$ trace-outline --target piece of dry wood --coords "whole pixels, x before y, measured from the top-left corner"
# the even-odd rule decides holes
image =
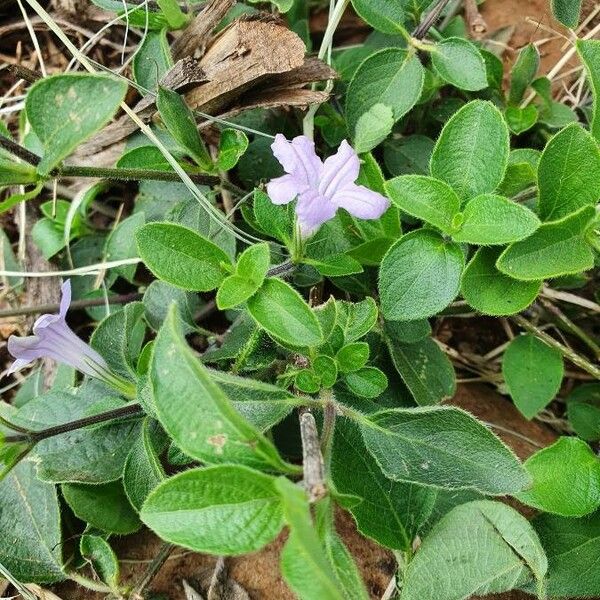
[[[309,495],[309,500],[311,503],[325,496],[327,492],[324,473],[324,463],[321,451],[321,447],[315,420],[314,416],[309,409],[301,409],[299,415],[303,455],[303,484]]]
[[[476,40],[481,40],[488,30],[487,24],[479,12],[476,0],[464,0],[464,11],[468,29],[472,38]]]
[[[201,12],[196,16],[171,46],[172,55],[175,61],[188,56],[192,56],[197,52],[203,55],[205,47],[208,43],[211,32],[223,18],[231,7],[235,4],[235,0],[210,0],[203,8]]]

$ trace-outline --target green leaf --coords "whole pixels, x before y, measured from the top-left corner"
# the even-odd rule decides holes
[[[209,291],[218,287],[226,276],[226,272],[221,263],[229,266],[230,260],[226,253],[216,245],[190,229],[177,224],[156,222],[143,225],[136,233],[139,255],[154,275],[165,281],[183,289],[194,291]]]
[[[379,277],[379,289],[382,313],[387,320],[409,321],[429,317],[444,309],[457,295],[464,263],[463,253],[458,245],[447,241],[435,232],[422,229],[405,235],[392,246],[382,261]]]
[[[540,538],[548,558],[547,591],[551,597],[587,597],[592,598],[600,596],[600,571],[597,567],[600,560],[600,510],[589,516],[575,519],[559,517],[549,514],[543,514],[534,519],[533,524]]]
[[[244,302],[257,292],[263,283],[270,265],[270,254],[269,245],[265,242],[250,246],[241,254],[236,265],[234,274],[227,277],[222,283],[217,293],[216,300],[219,309],[224,310],[238,305]]]
[[[337,353],[335,358],[339,369],[342,373],[348,373],[359,370],[361,368],[365,365],[369,357],[369,345],[365,342],[353,342],[342,347]]]
[[[565,128],[551,139],[541,155],[538,170],[539,200],[538,206],[541,219],[545,221],[554,221],[569,215],[585,206],[595,205],[600,195],[600,181],[595,175],[600,169],[600,150],[594,138],[578,124],[572,124]]]
[[[62,228],[49,218],[41,218],[35,222],[30,233],[35,244],[40,250],[47,261],[64,248],[66,244],[63,233]]]
[[[533,105],[529,105],[523,108],[512,106],[506,107],[504,116],[510,129],[514,134],[518,135],[528,130],[535,125],[538,119],[539,115],[537,107]]]
[[[521,502],[544,511],[567,517],[579,517],[589,514],[600,507],[600,460],[586,443],[574,437],[561,437],[557,442],[537,452],[523,464],[533,479],[533,487],[515,495]]]
[[[284,478],[278,478],[275,483],[275,487],[281,496],[284,518],[290,529],[290,534],[281,554],[281,571],[286,582],[298,597],[304,600],[344,600],[331,566],[325,554],[313,525],[311,518],[308,498],[305,491],[299,486]]]
[[[204,143],[198,131],[194,115],[183,99],[178,93],[159,85],[156,103],[159,113],[166,127],[175,140],[187,151],[200,167],[207,169],[212,169],[212,161]]]
[[[124,308],[109,315],[98,325],[91,338],[91,344],[104,358],[112,371],[130,380],[136,380],[137,376],[136,364],[143,342],[145,331],[145,324],[142,319],[144,312],[143,302],[129,302]]]
[[[592,91],[593,109],[591,123],[591,130],[592,134],[597,141],[600,141],[600,41],[596,40],[588,40],[578,39],[575,44],[577,52],[585,68],[590,86]],[[571,4],[566,0],[562,0],[564,4]],[[574,0],[575,4],[580,0]],[[559,3],[560,0],[554,0]]]
[[[521,49],[517,58],[511,70],[511,76],[509,98],[509,103],[515,105],[520,103],[527,89],[534,79],[538,71],[540,62],[540,55],[538,49],[534,44],[531,43]]]
[[[367,297],[359,302],[349,302],[341,300],[335,300],[336,318],[336,323],[342,330],[346,344],[355,341],[363,337],[373,328],[377,321],[378,313],[377,305],[373,298]]]
[[[249,423],[236,411],[228,397],[186,344],[178,325],[175,312],[172,308],[156,339],[151,368],[151,377],[153,393],[159,420],[167,432],[181,449],[192,458],[208,463],[237,462],[261,468],[274,468],[288,470],[274,447],[254,426]]]
[[[34,450],[37,467],[37,476],[42,480],[54,483],[64,482],[103,483],[116,480],[121,476],[128,452],[139,431],[139,420],[135,419],[74,430],[48,438],[38,443]],[[38,430],[62,424],[103,412],[107,407],[98,405],[98,399],[110,400],[112,409],[123,405],[122,401],[114,396],[101,384],[94,382],[83,386],[77,395],[64,392],[49,392],[26,403],[18,412],[19,422],[31,429]]]
[[[349,389],[357,396],[370,399],[379,397],[386,389],[388,385],[388,379],[384,372],[375,367],[364,367],[346,375],[344,380]]]
[[[265,281],[260,289],[248,302],[248,309],[251,315],[262,328],[270,335],[276,339],[293,346],[310,347],[319,345],[323,340],[321,328],[316,317],[299,293],[282,280],[275,278],[270,278]]]
[[[195,316],[202,304],[197,295],[180,289],[165,282],[158,280],[154,280],[147,288],[144,294],[143,301],[145,312],[145,317],[149,324],[155,331],[159,330],[167,315],[169,308],[173,303],[176,307],[182,329],[186,335],[196,330]]]
[[[567,27],[574,29],[578,24],[580,15],[582,0],[552,0],[552,10],[555,18]]]
[[[547,568],[547,560],[537,535],[527,520],[512,508],[501,503],[483,500],[463,504],[453,509],[436,524],[427,536],[406,570],[402,594],[403,600],[421,600],[425,598],[435,598],[439,600],[466,600],[474,596],[481,596],[508,591],[523,583],[535,579],[538,583],[538,588],[541,592]]]
[[[298,372],[294,380],[294,386],[300,391],[309,394],[316,394],[320,389],[320,376],[312,369],[303,369]]]
[[[132,72],[135,82],[150,92],[156,92],[159,86],[159,82],[173,64],[169,44],[167,38],[167,30],[166,28],[156,31],[147,31],[136,51],[132,63]]]
[[[385,140],[391,132],[395,121],[392,108],[382,103],[377,103],[361,114],[356,123],[354,133],[354,145],[357,153],[363,153],[368,152]]]
[[[405,409],[389,409],[363,417],[359,423],[366,446],[377,462],[385,475],[392,480],[449,489],[474,489],[490,495],[499,495],[518,492],[530,483],[530,479],[515,455],[495,435],[468,413],[455,407],[437,406]]]
[[[483,193],[493,192],[502,180],[506,169],[509,153],[509,134],[507,126],[499,110],[490,102],[474,100],[461,108],[450,118],[444,127],[433,151],[431,159],[431,175],[448,183],[462,199],[466,200]]]
[[[303,259],[303,262],[312,266],[321,274],[328,277],[336,277],[350,275],[360,273],[364,270],[361,264],[352,257],[345,254],[337,254],[326,258],[317,260],[308,258]]]
[[[388,196],[395,205],[408,214],[429,223],[450,234],[454,231],[454,219],[459,212],[461,203],[460,199],[449,185],[435,178],[418,175],[405,175],[386,181],[385,189]]]
[[[359,119],[375,105],[382,104],[392,109],[394,121],[398,121],[403,116],[414,106],[420,97],[424,78],[424,69],[415,54],[399,48],[389,48],[377,52],[366,59],[357,70],[349,85],[346,97],[346,116],[349,133],[354,138]]]
[[[434,141],[430,138],[423,135],[416,134],[396,139],[389,139],[384,145],[384,158],[385,166],[392,175],[397,176],[407,174],[427,175],[429,172],[429,164],[434,145]]]
[[[157,3],[168,24],[171,29],[181,29],[188,23],[189,18],[181,9],[176,0],[157,0]]]
[[[27,164],[19,164],[11,159],[7,160],[0,158],[0,187],[11,185],[23,185],[37,182],[38,176],[35,167]]]
[[[405,551],[409,550],[420,526],[427,520],[435,501],[436,493],[433,489],[390,480],[383,473],[375,460],[368,451],[357,426],[347,419],[337,419],[335,429],[331,467],[331,476],[338,492],[360,498],[361,502],[348,508],[357,522],[358,530],[364,535],[389,548]]]
[[[397,338],[396,331],[398,323],[387,321],[385,325],[385,338],[394,366],[418,405],[433,405],[453,397],[456,391],[456,376],[451,361],[431,337],[427,337],[413,343],[404,343]]]
[[[320,379],[320,384],[326,388],[331,388],[336,383],[338,375],[338,370],[336,362],[331,357],[324,355],[318,355],[312,362],[313,369],[314,371]]]
[[[123,535],[135,532],[140,528],[141,524],[136,513],[126,497],[122,483],[119,479],[118,481],[96,485],[90,485],[70,483],[66,483],[61,486],[63,497],[75,515],[81,520],[102,531]]]
[[[530,237],[508,246],[500,256],[496,264],[499,270],[509,276],[526,281],[534,281],[578,273],[593,268],[593,254],[584,237],[587,229],[595,215],[595,208],[587,206],[561,220],[543,224]]]
[[[267,235],[288,244],[292,239],[295,215],[292,203],[284,206],[274,204],[266,193],[257,189],[254,192],[254,199],[253,206],[254,216],[261,230]]]
[[[258,550],[276,537],[284,524],[280,497],[275,487],[273,477],[240,465],[220,465],[211,467],[192,469],[167,479],[152,492],[142,508],[141,517],[144,523],[165,540],[198,552],[223,555],[241,555]]]
[[[101,581],[105,583],[114,590],[118,589],[119,577],[119,563],[117,558],[109,543],[102,537],[98,535],[84,534],[80,540],[80,552],[82,557],[89,562]]]
[[[564,372],[563,362],[561,353],[531,334],[524,334],[513,339],[508,346],[503,356],[502,371],[506,385],[513,400],[518,409],[527,419],[531,419],[551,402],[559,391]]]
[[[536,298],[541,288],[542,281],[521,281],[508,276],[496,269],[496,262],[502,251],[501,248],[482,247],[475,254],[465,269],[461,282],[461,292],[464,298],[470,306],[484,314],[496,316],[501,316],[515,314],[528,307]]]
[[[397,35],[404,31],[404,25],[405,15],[402,0],[352,0],[352,5],[357,14],[367,23],[377,30],[392,35]]]
[[[121,222],[112,230],[107,238],[105,252],[105,259],[108,261],[114,261],[138,257],[137,247],[135,240],[135,233],[139,227],[143,226],[145,221],[144,213],[135,213]],[[132,283],[138,266],[134,264],[117,267],[115,271],[130,283]]]
[[[540,225],[540,221],[534,213],[525,207],[504,197],[493,194],[482,194],[470,200],[465,207],[463,214],[462,224],[457,232],[453,234],[453,239],[458,242],[464,242],[481,245],[501,245],[521,240],[531,235]]]
[[[436,43],[431,52],[431,58],[433,66],[442,79],[458,88],[470,91],[476,91],[488,87],[486,66],[484,60],[476,46],[467,40],[459,37],[449,37]]]
[[[166,447],[166,436],[156,421],[146,418],[143,423],[139,435],[131,448],[124,466],[123,481],[125,492],[132,506],[139,512],[145,500],[152,490],[158,486],[166,477],[159,456]]]
[[[245,133],[241,130],[228,128],[230,129],[224,129],[221,133],[219,144],[217,160],[217,168],[222,171],[227,171],[234,168],[237,164],[240,158],[248,148],[248,139]]]
[[[567,410],[569,422],[578,436],[587,441],[595,441],[600,439],[600,384],[592,383],[590,384],[584,384],[576,388],[567,398]]]
[[[25,104],[28,118],[35,133],[44,147],[44,155],[38,167],[38,174],[47,175],[81,143],[87,139],[109,122],[124,99],[127,88],[126,82],[104,75],[77,74],[62,74],[43,78],[29,88]]]
[[[55,486],[41,481],[36,477],[34,464],[29,461],[21,461],[0,483],[0,556],[0,563],[18,580],[29,582],[48,583],[59,581],[65,578],[62,569],[62,542],[59,503]]]

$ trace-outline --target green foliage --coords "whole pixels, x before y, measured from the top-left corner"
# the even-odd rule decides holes
[[[579,56],[585,67],[590,85],[592,89],[593,112],[591,122],[591,132],[596,140],[600,142],[600,100],[598,96],[600,89],[600,42],[597,40],[585,40],[581,39],[576,41],[575,46]],[[563,1],[562,4],[568,4]],[[558,2],[561,0],[554,0]],[[576,4],[577,0],[573,3]]]
[[[600,439],[600,384],[585,384],[576,388],[567,398],[567,412],[569,421],[578,436],[587,441],[594,441]]]
[[[148,31],[144,37],[134,57],[132,64],[132,72],[135,82],[147,90],[155,93],[158,89],[160,80],[173,64],[167,38],[167,30],[166,28],[156,31]]]
[[[553,400],[560,387],[564,372],[562,356],[559,351],[551,347],[532,334],[525,334],[517,337],[512,340],[505,351],[502,364],[502,371],[506,385],[513,400],[518,409],[526,418],[531,419],[535,416]]]
[[[551,4],[553,13],[556,19],[569,28],[575,28],[579,22],[582,0],[552,0]]]
[[[90,563],[95,572],[101,580],[113,589],[118,589],[119,573],[120,570],[118,560],[109,543],[102,537],[98,535],[86,534],[80,538],[80,551],[83,558]]]
[[[431,53],[432,65],[440,76],[447,82],[458,88],[470,91],[480,90],[488,86],[485,63],[477,47],[466,39],[458,37],[448,37],[437,43]]]
[[[207,291],[217,288],[225,278],[230,261],[226,253],[212,242],[187,227],[171,223],[148,223],[136,231],[136,239],[140,256],[148,268],[160,279],[185,290]]]
[[[167,479],[152,492],[142,508],[141,517],[144,523],[164,539],[198,552],[223,555],[238,555],[258,550],[276,537],[283,525],[283,513],[281,500],[273,477],[240,465],[221,465],[210,467],[192,469]]]
[[[405,15],[401,0],[385,1],[387,0],[352,0],[352,5],[357,14],[365,21],[375,29],[384,33],[393,35],[401,33],[404,29],[403,24]]]
[[[547,560],[539,539],[526,519],[510,507],[497,502],[485,501],[476,501],[457,506],[441,519],[428,534],[407,569],[405,576],[402,595],[408,600],[415,600],[432,596],[440,600],[466,600],[474,595],[494,594],[512,589],[516,585],[536,581],[539,592],[543,589],[543,580],[547,570]]]
[[[567,517],[580,517],[591,513],[600,507],[600,460],[586,443],[576,438],[561,437],[557,442],[537,452],[525,462],[525,467],[533,479],[533,487],[516,495],[519,500],[524,503],[547,512]]]
[[[127,87],[125,83],[105,75],[75,74],[62,74],[42,79],[32,86],[27,95],[26,104],[27,117],[45,152],[37,169],[41,175],[47,175],[82,142],[90,137],[110,121],[120,104],[124,99]]]
[[[509,135],[507,126],[499,110],[488,102],[476,100],[467,104],[455,113],[445,125],[435,146],[431,159],[431,175],[448,183],[464,201],[481,194],[493,192],[503,179],[507,164],[509,152]]]
[[[534,79],[539,69],[540,57],[537,47],[533,44],[529,44],[520,50],[519,54],[516,61],[511,70],[511,74],[509,98],[509,102],[514,105],[518,104],[522,99],[527,89]]]

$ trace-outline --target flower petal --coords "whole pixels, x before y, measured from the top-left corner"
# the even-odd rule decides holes
[[[308,190],[299,196],[296,208],[296,212],[301,231],[302,237],[307,237],[316,231],[321,225],[335,216],[336,211],[336,207],[323,196],[314,190]]]
[[[293,200],[298,195],[307,189],[307,187],[301,179],[295,177],[294,175],[287,174],[270,181],[267,185],[267,193],[272,202],[277,205],[286,204]]]
[[[19,337],[12,335],[8,338],[7,348],[9,353],[16,359],[7,372],[7,376],[23,368],[33,361],[44,356],[44,352],[39,347],[40,339],[36,336]]]
[[[61,297],[59,313],[60,317],[64,319],[69,308],[71,303],[71,296],[72,298],[70,278],[64,281],[61,287]]]
[[[363,186],[353,184],[341,190],[336,193],[332,200],[335,206],[343,208],[352,215],[361,219],[377,219],[389,208],[390,202],[386,197]]]
[[[317,187],[322,172],[323,166],[321,159],[317,156],[315,151],[314,142],[306,136],[299,136],[295,138],[290,142],[281,134],[277,134],[271,147],[274,155],[281,164],[287,173],[293,175],[306,186],[310,186]]]
[[[360,168],[360,162],[357,154],[347,141],[343,140],[340,145],[336,154],[331,156],[325,160],[322,174],[319,186],[320,193],[331,199],[336,192],[354,183],[358,177]]]

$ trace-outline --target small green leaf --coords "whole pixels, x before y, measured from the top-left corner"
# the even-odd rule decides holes
[[[499,110],[490,102],[474,100],[457,111],[446,123],[435,146],[431,159],[431,175],[448,183],[462,199],[466,200],[483,193],[493,192],[503,179],[509,157],[509,135],[508,128]]]
[[[512,106],[506,107],[504,115],[510,129],[514,134],[519,135],[528,130],[536,124],[539,115],[538,110],[534,105],[528,105],[527,107],[523,108]]]
[[[366,446],[386,476],[395,481],[401,481],[447,489],[474,489],[490,495],[501,495],[520,491],[530,483],[530,479],[515,455],[487,428],[468,413],[455,407],[436,406],[405,409],[389,409],[363,417],[359,423]]]
[[[532,334],[524,334],[513,339],[505,351],[502,364],[502,372],[510,394],[518,409],[526,418],[531,419],[552,401],[560,388],[564,372],[562,357],[559,351],[549,346]]]
[[[126,497],[122,483],[119,479],[118,481],[96,485],[66,483],[61,486],[63,497],[75,515],[81,520],[102,531],[123,535],[135,532],[140,528],[141,524],[136,513]]]
[[[144,523],[163,539],[198,552],[223,555],[240,555],[256,551],[275,538],[283,526],[281,499],[275,487],[273,477],[240,465],[221,465],[188,470],[166,480],[153,491],[142,508],[141,517]]]
[[[275,483],[275,487],[281,496],[285,520],[290,528],[290,534],[281,555],[281,570],[285,580],[298,597],[304,600],[344,600],[331,566],[324,552],[311,520],[310,509],[306,492],[299,486],[284,478],[278,478]]]
[[[356,123],[354,133],[354,145],[357,153],[363,153],[368,152],[377,146],[388,137],[392,130],[395,121],[392,108],[382,103],[377,103],[371,107],[359,117]]]
[[[399,0],[352,0],[352,5],[357,14],[367,23],[377,30],[392,35],[397,35],[404,31],[404,23],[405,17],[403,3]]]
[[[274,204],[266,193],[256,188],[254,193],[253,212],[259,227],[265,234],[281,241],[287,244],[291,241],[293,233],[295,214],[291,203],[284,206]]]
[[[592,383],[581,385],[571,392],[567,398],[567,411],[569,422],[578,436],[587,441],[595,441],[600,439],[600,384]]]
[[[502,252],[501,248],[482,247],[475,254],[465,269],[461,282],[461,292],[464,298],[470,306],[484,314],[496,316],[501,316],[515,314],[528,307],[536,298],[541,288],[542,281],[521,281],[508,276],[498,270],[495,263]]]
[[[561,220],[543,224],[530,237],[508,246],[500,256],[496,264],[500,271],[511,277],[526,281],[534,281],[578,273],[593,268],[593,253],[584,236],[595,215],[595,208],[587,206]]]
[[[388,385],[388,380],[386,375],[379,369],[375,367],[364,367],[346,375],[344,380],[349,389],[357,396],[364,398],[376,398],[384,392]]]
[[[317,393],[320,389],[320,376],[312,369],[303,369],[298,372],[294,380],[295,387],[302,392],[311,394]]]
[[[224,129],[221,133],[219,144],[217,160],[217,168],[222,171],[227,171],[234,168],[237,164],[240,158],[248,148],[248,139],[245,133],[237,129]]]
[[[338,254],[318,260],[307,258],[303,259],[303,262],[312,266],[321,274],[328,277],[340,277],[360,273],[364,270],[361,264],[352,257],[345,254]]]
[[[540,62],[540,55],[536,45],[531,43],[521,49],[517,58],[511,70],[511,77],[509,97],[510,104],[516,105],[520,103],[527,89],[534,79],[538,71]]]
[[[336,362],[331,357],[324,355],[318,355],[312,363],[314,371],[320,379],[322,387],[329,388],[336,383],[338,375],[338,370]]]
[[[346,343],[355,341],[363,337],[373,328],[377,321],[378,313],[377,305],[373,298],[367,296],[363,301],[353,303],[341,300],[335,300],[336,321],[343,333]]]
[[[515,495],[521,502],[544,511],[568,517],[580,517],[593,512],[600,506],[600,460],[586,443],[574,437],[561,437],[557,442],[537,452],[525,462],[525,467],[533,479],[533,487]]]
[[[176,0],[157,0],[158,5],[168,24],[171,29],[180,29],[184,27],[190,18],[182,11]]]
[[[578,39],[575,44],[576,49],[583,64],[584,64],[592,92],[593,100],[593,110],[591,124],[591,132],[595,139],[600,142],[600,40],[588,40]],[[554,0],[566,5],[572,4],[567,0]],[[574,3],[580,3],[580,0],[574,0]]]
[[[376,105],[384,105],[392,109],[394,121],[397,121],[413,107],[420,97],[424,78],[424,69],[415,54],[399,48],[390,48],[379,51],[367,58],[359,67],[349,85],[346,97],[346,116],[349,133],[354,138],[359,118]]]
[[[337,353],[335,358],[339,369],[342,373],[349,373],[361,369],[366,363],[369,357],[369,345],[364,342],[353,342],[342,347]]]
[[[12,185],[24,185],[37,182],[38,176],[35,167],[27,164],[21,164],[13,161],[0,158],[0,187]]]
[[[216,300],[219,309],[224,310],[238,305],[249,299],[262,285],[270,265],[270,253],[269,246],[266,242],[250,246],[241,254],[236,265],[234,274],[227,277],[222,283],[217,293]]]
[[[433,597],[437,600],[466,600],[474,596],[493,594],[511,590],[521,582],[536,581],[538,589],[543,595],[543,582],[547,569],[547,562],[544,550],[535,532],[527,520],[512,508],[501,503],[484,500],[465,503],[451,510],[432,528],[406,570],[402,594],[403,600],[420,600]]]
[[[403,324],[399,322],[387,321],[385,325],[385,337],[392,361],[398,373],[411,393],[417,404],[422,405],[430,405],[437,404],[452,397],[456,390],[456,376],[451,361],[432,338],[428,337],[412,343],[404,343],[398,339],[396,332],[398,326]]]
[[[275,278],[268,278],[260,289],[248,302],[248,310],[257,323],[276,339],[296,347],[311,347],[319,345],[323,340],[321,328],[316,317],[299,293],[282,280]]]
[[[531,210],[504,197],[493,194],[482,194],[470,200],[464,209],[462,224],[457,232],[453,234],[453,239],[458,242],[464,242],[481,245],[502,245],[524,239],[531,235],[540,225],[540,221]]]
[[[386,192],[391,201],[402,210],[412,216],[420,219],[437,227],[446,233],[452,233],[454,229],[454,219],[459,212],[461,203],[460,199],[449,185],[435,178],[418,175],[404,175],[387,181],[385,185]]]
[[[231,260],[223,250],[191,229],[176,224],[155,222],[144,225],[136,231],[136,239],[140,256],[148,268],[159,278],[180,288],[195,291],[209,291],[218,287],[227,274],[221,263],[229,265]]]
[[[132,63],[132,71],[133,77],[136,83],[151,92],[156,92],[159,86],[159,82],[173,64],[169,44],[167,37],[167,30],[164,28],[160,30],[146,32],[135,53]]]
[[[212,168],[212,161],[204,143],[198,131],[194,116],[182,97],[178,93],[159,85],[156,103],[161,117],[170,134],[190,155],[201,168],[209,170]]]
[[[476,46],[467,40],[459,37],[450,37],[437,42],[431,53],[431,58],[433,66],[439,75],[447,82],[458,88],[470,91],[480,90],[488,86],[486,67],[484,60]]]
[[[437,233],[422,229],[405,235],[393,245],[383,259],[380,270],[379,287],[382,314],[389,320],[410,321],[431,316],[444,309],[457,295],[464,263],[463,253],[458,245],[446,241]]]
[[[150,373],[154,398],[159,421],[181,450],[193,458],[209,463],[237,462],[260,468],[265,468],[289,470],[272,444],[236,410],[223,390],[185,342],[178,321],[174,308],[172,308],[156,339]]]
[[[390,173],[395,176],[410,174],[426,175],[429,174],[429,165],[432,152],[435,144],[432,139],[423,135],[416,134],[396,139],[389,139],[384,145],[384,159],[385,165]]]
[[[109,122],[124,99],[127,89],[126,83],[106,75],[76,74],[60,74],[41,79],[30,88],[25,103],[28,118],[35,133],[44,147],[44,155],[37,169],[41,175],[47,175],[81,143],[87,139]]]
[[[47,261],[66,246],[62,229],[58,224],[47,218],[41,218],[35,222],[30,233],[35,244],[40,250]]]
[[[115,590],[118,588],[119,576],[119,565],[118,560],[113,550],[108,542],[102,537],[98,535],[84,534],[80,540],[80,551],[83,558],[90,563],[95,572],[101,580]]]
[[[567,27],[574,29],[578,25],[581,10],[582,0],[552,0],[552,10],[555,18]]]
[[[573,124],[566,127],[552,138],[541,155],[538,170],[539,200],[538,206],[541,219],[545,221],[555,221],[571,214],[585,206],[595,205],[600,195],[600,180],[595,174],[600,171],[600,150],[594,138],[578,124]]]
[[[138,257],[137,247],[135,240],[135,233],[137,229],[144,225],[145,220],[144,213],[138,212],[125,219],[121,222],[112,230],[107,238],[105,252],[105,257],[107,261],[115,261]],[[137,266],[136,264],[117,267],[114,271],[132,284]]]

